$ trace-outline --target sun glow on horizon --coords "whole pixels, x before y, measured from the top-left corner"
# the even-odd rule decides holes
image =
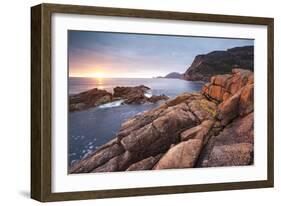
[[[164,76],[167,74],[164,72],[158,72],[157,74],[150,71],[148,72],[144,72],[139,69],[139,71],[135,71],[131,72],[128,71],[129,69],[126,70],[126,72],[118,70],[119,69],[106,69],[102,68],[98,67],[100,68],[86,68],[82,69],[85,71],[69,73],[69,77],[73,77],[90,78],[100,79],[113,78],[154,78],[158,76]]]
[[[102,78],[105,78],[106,76],[104,73],[100,72],[95,72],[90,75],[88,76],[95,78],[100,78],[98,79]]]

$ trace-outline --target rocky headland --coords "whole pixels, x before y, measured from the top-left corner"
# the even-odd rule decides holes
[[[236,68],[229,74],[216,75],[211,78],[209,83],[205,84],[201,92],[195,93],[184,93],[173,99],[168,100],[156,108],[137,115],[123,123],[116,137],[90,154],[86,157],[73,165],[69,170],[70,173],[110,172],[119,171],[151,170],[181,168],[204,167],[227,166],[248,165],[253,164],[253,149],[254,141],[253,137],[254,117],[253,113],[254,107],[254,80],[252,71]],[[105,101],[111,101],[115,98],[124,98],[126,93],[124,89],[116,88],[113,95],[104,92],[102,100],[98,101],[95,105]],[[146,97],[142,95],[140,99],[131,101],[128,97],[128,103],[147,101]],[[87,93],[76,97],[88,99]],[[86,104],[91,105],[91,100]],[[143,85],[142,89],[147,90]],[[76,103],[82,101],[73,101]]]
[[[161,78],[176,79],[182,79],[183,78],[183,74],[181,74],[177,72],[172,72],[168,74],[163,77],[158,77],[156,78]]]
[[[231,73],[231,68],[237,67],[244,68],[253,71],[254,65],[254,46],[245,46],[243,47],[237,47],[229,49],[225,51],[214,51],[207,54],[202,54],[196,56],[193,62],[183,75],[183,79],[193,81],[203,81],[208,82],[212,76],[222,74],[226,74]]]
[[[96,88],[74,95],[70,95],[69,100],[69,110],[70,112],[74,111],[78,111],[88,109],[92,107],[96,107],[101,105],[119,100],[124,100],[124,104],[141,104],[150,102],[151,103],[155,103],[161,100],[166,100],[169,98],[164,95],[146,95],[150,88],[143,85],[133,87],[115,87],[113,90],[113,94],[105,90],[101,90]]]

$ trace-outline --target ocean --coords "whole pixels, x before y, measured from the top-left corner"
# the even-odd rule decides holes
[[[73,164],[77,161],[85,157],[99,147],[115,137],[116,133],[119,131],[121,124],[131,117],[137,114],[156,107],[162,103],[160,102],[154,104],[150,103],[139,105],[134,104],[128,105],[122,104],[122,101],[118,101],[106,104],[97,107],[82,111],[70,112],[68,116],[68,164],[69,166]],[[75,94],[94,88],[103,89],[112,92],[114,87],[121,86],[135,86],[144,85],[151,88],[150,95],[159,95],[164,94],[170,98],[172,98],[184,92],[191,92],[200,91],[203,85],[203,82],[195,82],[176,79],[152,78],[103,78],[101,79],[91,78],[69,77],[69,94]]]

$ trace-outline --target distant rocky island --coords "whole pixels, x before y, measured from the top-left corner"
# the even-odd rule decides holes
[[[94,89],[86,92],[71,96],[69,102],[71,111],[80,110],[99,105],[119,99],[123,99],[127,104],[153,102],[160,100],[167,100],[156,108],[146,111],[131,118],[122,124],[121,128],[114,138],[73,165],[69,169],[69,173],[113,172],[118,171],[152,170],[182,168],[228,166],[249,165],[253,164],[254,132],[254,82],[253,67],[253,47],[237,47],[226,51],[212,52],[208,54],[197,56],[191,66],[184,75],[185,80],[199,80],[210,81],[203,86],[201,92],[193,93],[183,93],[168,101],[165,95],[147,97],[145,93],[149,88],[143,85],[136,87],[116,87],[113,94],[102,90]],[[241,65],[247,69],[232,68],[233,65]]]
[[[163,77],[160,76],[156,78],[162,78],[177,79],[182,79],[183,78],[183,74],[181,74],[177,72],[172,72]]]

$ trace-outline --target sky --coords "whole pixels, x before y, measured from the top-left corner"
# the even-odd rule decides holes
[[[196,55],[208,53],[217,50],[224,50],[239,46],[254,45],[254,40],[240,39],[213,38],[203,37],[177,36],[138,34],[116,33],[105,32],[83,31],[76,31],[70,30],[68,33],[68,46],[69,76],[74,77],[118,78],[150,78],[160,76],[164,76],[171,72],[175,72],[184,73],[191,64]]]

